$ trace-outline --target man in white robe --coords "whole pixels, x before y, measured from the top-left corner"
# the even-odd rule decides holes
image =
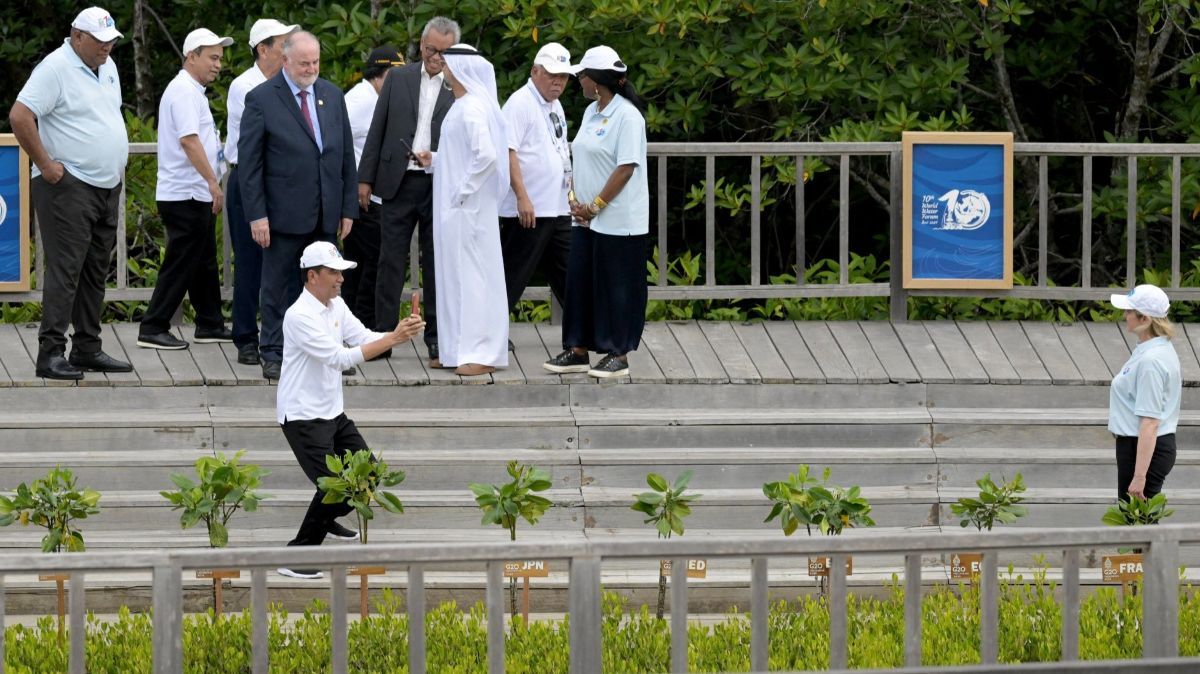
[[[433,227],[439,325],[438,342],[441,364],[464,376],[482,376],[508,364],[508,318],[506,288],[498,222],[498,206],[509,188],[507,145],[503,117],[498,103],[493,66],[471,46],[457,45],[445,52],[445,79],[457,99],[442,122],[441,142],[436,154],[421,152],[418,159],[433,175]]]

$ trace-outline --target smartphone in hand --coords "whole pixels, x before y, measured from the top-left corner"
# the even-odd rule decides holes
[[[401,137],[400,142],[404,148],[407,156],[409,159],[415,162],[420,163],[415,153],[408,142],[407,142]]]

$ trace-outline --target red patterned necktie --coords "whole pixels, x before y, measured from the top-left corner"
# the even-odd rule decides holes
[[[307,99],[309,92],[302,90],[297,93],[300,99],[300,107],[303,118],[311,134],[315,137],[315,130],[307,104]]]

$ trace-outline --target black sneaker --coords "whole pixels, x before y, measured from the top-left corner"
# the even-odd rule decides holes
[[[313,569],[293,569],[281,567],[277,569],[277,573],[283,576],[300,579],[320,579],[324,576],[321,571]]]
[[[336,539],[345,540],[359,540],[359,532],[349,528],[335,521],[331,523],[328,532],[328,536]]]
[[[219,328],[209,328],[207,329],[197,328],[194,333],[194,341],[198,343],[228,343],[233,341],[232,334],[228,328],[223,326]]]
[[[163,332],[154,334],[139,334],[137,341],[137,346],[145,348],[151,348],[165,350],[180,350],[187,349],[189,345],[187,341],[178,338],[168,332]]]
[[[557,373],[565,373],[588,372],[590,367],[590,361],[587,354],[578,354],[573,351],[568,349],[543,364],[544,369]]]
[[[629,367],[626,361],[610,353],[604,357],[596,366],[588,370],[588,375],[593,377],[602,378],[609,378],[629,375]]]
[[[260,365],[260,358],[257,344],[251,343],[238,347],[237,363],[247,365]]]
[[[342,376],[353,376],[357,374],[357,370],[355,366],[350,366],[352,367],[346,369],[342,371]]]

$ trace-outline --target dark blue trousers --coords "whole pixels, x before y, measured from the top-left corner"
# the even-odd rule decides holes
[[[262,318],[262,329],[260,335],[261,360],[282,362],[283,339],[282,324],[285,312],[299,296],[303,287],[303,274],[299,266],[302,250],[313,241],[334,241],[336,235],[318,230],[302,235],[286,234],[272,230],[270,234],[270,245],[263,250],[263,260],[260,296],[260,303]]]
[[[234,344],[239,347],[249,344],[257,344],[259,340],[258,319],[263,250],[252,238],[249,223],[245,218],[241,200],[237,165],[232,168],[227,184],[225,210],[234,258],[233,262],[234,274],[232,310],[232,331]]]

